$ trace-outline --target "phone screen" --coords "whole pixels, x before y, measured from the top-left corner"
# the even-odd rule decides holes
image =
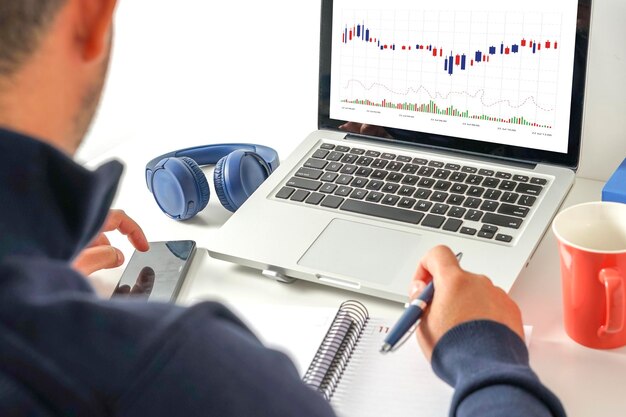
[[[174,301],[177,296],[194,254],[196,246],[195,242],[190,240],[183,240],[179,241],[172,241],[150,242],[150,249],[146,252],[135,251],[126,267],[118,284],[112,296],[121,296],[140,297],[155,301]]]

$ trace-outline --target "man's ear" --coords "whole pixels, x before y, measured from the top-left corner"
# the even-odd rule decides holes
[[[82,51],[82,56],[85,61],[91,61],[97,59],[103,54],[107,52],[112,30],[113,18],[117,0],[74,0],[78,2],[78,17],[77,38],[80,44]]]

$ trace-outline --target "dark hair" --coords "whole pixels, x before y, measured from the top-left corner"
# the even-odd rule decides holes
[[[46,28],[53,20],[61,6],[65,4],[66,0],[0,0],[0,76],[12,75],[26,59],[35,51]]]

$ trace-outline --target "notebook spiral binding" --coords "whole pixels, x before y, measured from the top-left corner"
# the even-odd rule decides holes
[[[304,382],[323,395],[326,400],[330,400],[356,345],[369,318],[368,310],[359,301],[349,300],[341,304],[327,333],[324,338],[303,378]]]

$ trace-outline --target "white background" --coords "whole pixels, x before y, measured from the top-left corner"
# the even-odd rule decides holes
[[[184,146],[224,141],[265,141],[278,135],[283,148],[278,149],[283,159],[317,124],[317,86],[320,1],[268,0],[264,1],[210,2],[203,0],[121,0],[118,8],[117,25],[111,71],[99,115],[88,139],[78,153],[79,160],[87,161],[129,140],[138,140],[145,144],[146,161],[161,153]],[[626,73],[626,51],[622,44],[626,38],[626,3],[622,0],[595,0],[594,4],[582,158],[579,176],[605,180],[626,156],[626,84],[622,81]],[[283,128],[267,128],[283,117]],[[255,101],[242,105],[248,98]]]

